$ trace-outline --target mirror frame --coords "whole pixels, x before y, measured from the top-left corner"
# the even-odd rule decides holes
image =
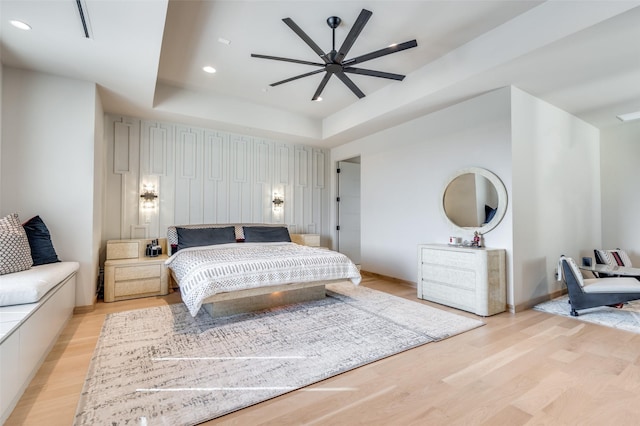
[[[478,167],[470,167],[459,170],[448,179],[441,194],[440,205],[440,209],[443,216],[450,225],[450,226],[459,231],[468,232],[478,231],[482,235],[494,229],[501,221],[505,215],[508,201],[506,188],[498,176],[488,170]],[[461,227],[454,223],[447,215],[444,206],[444,199],[446,191],[450,184],[457,178],[466,174],[471,174],[483,176],[493,184],[496,190],[498,197],[498,206],[495,214],[490,222],[480,227]]]

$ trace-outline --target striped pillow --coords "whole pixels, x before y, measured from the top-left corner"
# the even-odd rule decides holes
[[[625,251],[618,249],[613,250],[596,250],[598,256],[600,260],[604,261],[604,263],[610,266],[615,266],[632,267],[632,263],[629,257]]]

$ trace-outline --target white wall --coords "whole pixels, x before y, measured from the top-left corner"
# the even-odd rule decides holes
[[[97,144],[96,131],[100,126],[98,121],[96,85],[92,83],[5,67],[3,72],[2,117],[1,215],[17,212],[24,221],[35,215],[40,215],[49,228],[54,246],[61,260],[79,261],[81,265],[77,278],[76,306],[92,305],[95,295],[98,266],[93,240],[96,230],[100,225],[94,218],[95,208],[99,206],[96,200],[97,187],[101,183],[95,181],[95,165],[101,155],[94,150]]]
[[[94,182],[93,189],[94,193],[93,202],[93,231],[92,240],[93,248],[92,252],[93,256],[92,261],[99,267],[101,259],[102,237],[104,219],[106,208],[106,168],[107,164],[106,141],[104,135],[104,125],[105,117],[99,92],[96,86],[95,109],[94,144]]]
[[[459,169],[474,166],[485,168],[496,174],[504,183],[510,197],[512,168],[511,163],[510,88],[500,89],[331,150],[332,166],[338,161],[357,156],[361,156],[362,226],[362,269],[368,271],[415,282],[417,278],[417,245],[421,243],[446,243],[450,235],[458,235],[468,240],[472,238],[472,233],[463,234],[450,228],[439,208],[444,188],[450,177]],[[485,235],[485,244],[490,247],[505,248],[510,259],[512,234],[511,229],[511,208],[509,203],[505,217],[498,227]],[[335,188],[335,174],[332,173],[332,188]],[[334,220],[336,206],[332,206]]]
[[[640,120],[631,122],[621,123],[615,127],[601,131],[601,144],[600,148],[601,162],[602,208],[602,247],[607,249],[614,248],[621,248],[627,251],[631,258],[633,264],[640,266],[640,200],[640,191],[639,187],[640,179]]]
[[[513,165],[513,193],[512,198],[513,220],[513,260],[514,274],[512,283],[515,307],[526,308],[529,301],[536,300],[562,288],[563,284],[555,280],[555,272],[560,254],[564,254],[580,261],[581,256],[593,256],[592,250],[600,245],[600,175],[599,130],[577,118],[514,87],[512,93]]]
[[[555,269],[560,253],[575,257],[588,256],[600,243],[600,213],[599,130],[575,117],[516,88],[506,87],[331,150],[331,163],[360,154],[362,162],[362,269],[414,282],[417,277],[416,244],[446,242],[448,236],[459,234],[449,228],[440,211],[439,205],[445,183],[456,170],[472,166],[485,168],[495,173],[505,184],[509,200],[505,217],[497,228],[483,236],[487,247],[505,248],[507,252],[507,300],[512,309],[524,309],[540,298],[561,289],[561,283],[555,281]],[[470,240],[471,235],[458,235]]]
[[[318,148],[166,122],[148,121],[130,117],[108,116],[105,135],[108,146],[107,198],[104,240],[126,238],[147,238],[164,237],[168,226],[179,224],[218,223],[280,223],[288,225],[291,232],[328,234],[326,176],[328,169],[328,151]],[[140,195],[143,184],[153,184],[158,193],[157,207],[150,210],[141,208]],[[283,194],[284,204],[282,212],[273,211],[273,193]]]

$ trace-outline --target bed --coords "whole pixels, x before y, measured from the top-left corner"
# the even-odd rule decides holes
[[[167,237],[172,254],[165,263],[172,279],[180,289],[182,299],[193,317],[202,308],[214,317],[265,309],[285,304],[296,303],[325,297],[325,284],[347,281],[357,285],[361,279],[358,268],[343,254],[323,248],[305,246],[292,243],[286,226],[267,224],[217,224],[213,225],[189,225],[169,227]]]

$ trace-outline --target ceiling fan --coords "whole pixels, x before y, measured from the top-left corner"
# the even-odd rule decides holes
[[[415,39],[410,41],[394,45],[353,58],[345,60],[346,56],[371,16],[372,12],[363,8],[339,50],[335,50],[335,29],[341,24],[341,19],[336,16],[332,16],[327,19],[328,26],[332,29],[333,37],[332,51],[325,53],[290,17],[282,20],[322,59],[324,63],[315,62],[257,54],[251,54],[252,57],[282,61],[321,67],[322,68],[270,84],[272,87],[305,77],[324,72],[326,73],[312,98],[313,102],[318,99],[333,74],[339,79],[360,99],[366,96],[345,73],[356,74],[402,81],[405,76],[398,74],[359,68],[353,66],[379,57],[411,48],[416,47],[417,43]]]

